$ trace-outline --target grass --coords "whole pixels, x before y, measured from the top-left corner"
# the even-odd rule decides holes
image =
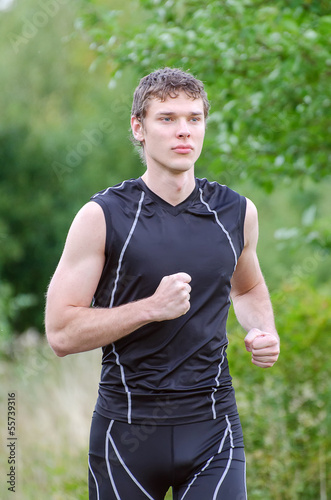
[[[60,359],[56,358],[46,343],[31,332],[14,343],[14,362],[4,361],[1,370],[1,400],[4,407],[7,403],[7,392],[16,391],[17,411],[17,488],[15,500],[33,500],[37,498],[43,500],[87,500],[87,456],[90,421],[96,398],[100,367],[100,351],[94,351]],[[1,478],[5,478],[7,471],[7,455],[1,456],[0,467]],[[2,428],[2,436],[6,437],[6,429]],[[13,498],[12,492],[8,492],[8,498]]]
[[[15,494],[7,490],[7,486],[1,493],[1,499],[33,500],[88,500],[87,483],[87,459],[90,422],[96,399],[99,379],[101,354],[99,350],[59,359],[54,355],[45,341],[31,331],[14,342],[12,346],[13,361],[3,360],[0,373],[1,385],[1,414],[6,415],[7,392],[16,392],[17,416],[17,477]],[[7,453],[2,453],[0,460],[0,476],[4,484],[8,470]],[[2,443],[7,439],[7,430],[2,418],[1,427]],[[170,489],[165,499],[169,500],[172,498]]]
[[[17,446],[17,478],[15,495],[6,488],[1,491],[1,499],[30,500],[82,500],[88,499],[87,482],[87,459],[90,422],[97,394],[97,388],[99,379],[101,354],[99,350],[59,359],[54,355],[44,339],[34,332],[29,332],[13,342],[11,346],[11,360],[3,360],[1,366],[1,414],[6,415],[7,392],[16,392]],[[0,455],[0,478],[5,479],[8,471],[7,452]],[[7,439],[6,423],[2,419],[1,426],[2,443]],[[172,500],[171,489],[166,496],[166,500]]]

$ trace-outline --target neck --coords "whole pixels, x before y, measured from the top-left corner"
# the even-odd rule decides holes
[[[167,175],[166,173],[160,174],[160,172],[156,175],[148,169],[142,177],[142,179],[148,187],[152,191],[165,201],[174,206],[178,205],[182,202],[191,194],[195,187],[195,178],[192,170],[175,175]]]

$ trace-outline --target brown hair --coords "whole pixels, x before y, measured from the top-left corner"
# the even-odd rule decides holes
[[[154,98],[164,101],[167,97],[176,98],[180,91],[184,91],[189,98],[196,99],[201,98],[203,102],[204,114],[205,118],[207,118],[210,106],[206,92],[205,92],[203,83],[190,74],[180,69],[165,67],[165,68],[157,70],[142,78],[134,92],[131,115],[143,122],[147,112],[149,99]],[[132,137],[132,142],[136,145],[143,146],[141,142]]]

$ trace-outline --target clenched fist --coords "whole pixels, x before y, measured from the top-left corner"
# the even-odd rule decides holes
[[[245,339],[246,350],[252,353],[252,361],[255,365],[260,367],[267,368],[273,366],[277,360],[280,352],[280,345],[279,338],[277,334],[270,333],[262,331],[256,328],[252,328],[248,333]]]
[[[191,280],[191,276],[184,272],[180,272],[175,274],[163,277],[158,287],[153,295],[150,299],[154,321],[163,321],[177,318],[187,313],[190,308],[190,298],[191,286],[188,284]]]

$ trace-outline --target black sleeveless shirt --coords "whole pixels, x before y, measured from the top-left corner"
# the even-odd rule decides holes
[[[246,207],[246,199],[227,187],[204,179],[196,179],[195,189],[188,198],[177,206],[172,206],[152,192],[140,178],[126,181],[96,194],[91,199],[102,207],[106,222],[106,258],[104,268],[93,301],[93,307],[114,307],[151,296],[164,276],[184,271],[192,277],[191,308],[186,314],[176,319],[148,324],[115,342],[103,347],[102,369],[96,411],[106,417],[130,423],[178,424],[206,420],[235,412],[236,404],[226,354],[227,341],[226,324],[230,302],[230,281],[244,244],[243,230]]]

